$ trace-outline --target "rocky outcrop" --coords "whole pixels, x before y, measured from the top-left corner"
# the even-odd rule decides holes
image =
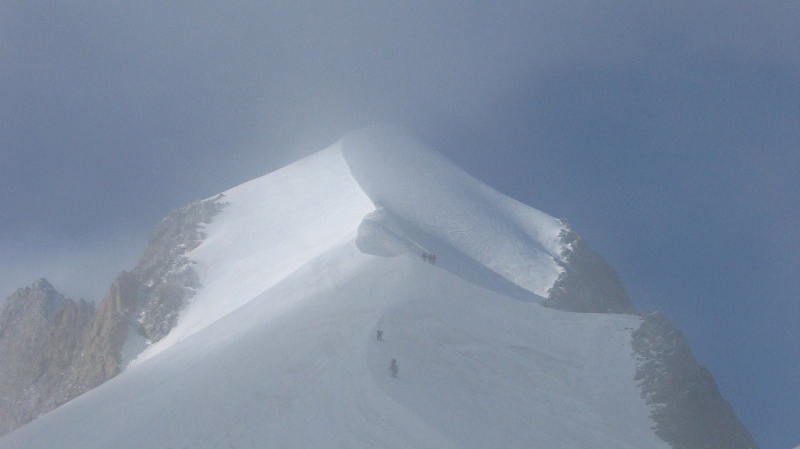
[[[205,236],[200,225],[210,223],[212,217],[222,209],[226,203],[222,201],[223,194],[214,198],[194,203],[183,208],[171,211],[167,217],[160,222],[150,239],[145,253],[131,274],[139,284],[138,301],[138,318],[143,334],[150,342],[155,342],[166,336],[176,323],[180,309],[200,285],[190,260],[184,255],[194,249],[201,243]]]
[[[92,305],[83,300],[77,302],[63,297],[44,279],[40,279],[31,286],[17,290],[3,302],[0,308],[0,434],[4,434],[67,402],[94,386],[84,381],[79,374],[82,358],[83,346],[96,314]]]
[[[97,315],[85,342],[84,356],[79,367],[81,376],[89,384],[96,386],[115,376],[123,369],[121,353],[131,327],[137,325],[134,316],[138,306],[137,301],[139,284],[134,276],[124,271],[116,278],[106,296],[98,308]]]
[[[751,435],[738,419],[732,407],[721,395],[710,372],[695,359],[685,338],[661,312],[638,313],[629,298],[621,280],[613,268],[600,256],[590,249],[583,238],[565,222],[565,229],[560,236],[568,249],[562,254],[563,262],[558,262],[564,270],[550,291],[545,305],[552,308],[576,312],[639,314],[643,320],[641,326],[632,333],[632,350],[637,362],[637,373],[635,378],[646,402],[651,409],[651,417],[656,424],[656,434],[675,449],[758,449]]]
[[[98,308],[97,315],[86,342],[86,352],[80,372],[88,382],[98,385],[123,370],[122,350],[132,330],[153,343],[167,335],[177,321],[178,315],[186,300],[192,296],[199,284],[191,262],[185,255],[200,244],[205,236],[201,229],[224,205],[220,195],[212,199],[197,202],[173,211],[159,223],[149,241],[144,255],[132,272],[122,272],[116,279]]]
[[[675,449],[754,449],[758,447],[750,434],[737,418],[731,405],[721,397],[711,373],[695,359],[683,334],[673,326],[664,314],[656,312],[642,314],[643,323],[633,334],[632,345],[637,362],[636,378],[642,391],[642,396],[651,408],[651,417],[656,423],[656,434]]]
[[[77,302],[64,298],[43,278],[32,286],[18,290],[2,303],[0,310],[0,436],[63,404],[115,376],[123,369],[122,351],[131,332],[137,332],[153,343],[164,337],[176,323],[181,309],[199,286],[198,279],[186,254],[200,244],[204,237],[201,227],[226,205],[219,196],[172,211],[159,223],[150,240],[145,254],[131,272],[121,272],[97,308],[83,300]]]
[[[634,314],[636,310],[627,294],[622,281],[612,267],[599,255],[590,249],[583,238],[573,230],[566,221],[562,221],[566,228],[559,235],[567,249],[561,254],[563,261],[555,261],[564,269],[549,291],[547,300],[544,305],[551,308],[575,312],[614,313]]]

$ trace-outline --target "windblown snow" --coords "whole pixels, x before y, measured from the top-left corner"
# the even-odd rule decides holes
[[[257,447],[314,448],[531,448],[668,448],[654,433],[648,409],[633,378],[636,370],[630,340],[641,319],[627,315],[570,313],[546,308],[539,304],[562,270],[558,263],[565,249],[559,237],[564,227],[558,220],[515,201],[478,182],[429,149],[395,129],[381,127],[354,132],[327,149],[284,168],[224,192],[221,200],[228,203],[206,228],[203,243],[189,254],[201,285],[169,335],[141,352],[126,371],[103,385],[0,439],[1,448],[59,447],[64,448],[234,448]],[[399,368],[395,378],[388,368],[393,358]]]

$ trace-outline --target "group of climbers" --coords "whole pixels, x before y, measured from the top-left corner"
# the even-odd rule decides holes
[[[396,359],[392,358],[390,363],[389,370],[393,378],[398,378],[399,370]],[[423,251],[422,256],[423,261],[430,263],[435,266],[436,260],[436,254],[431,254]],[[377,341],[383,341],[383,330],[377,330],[377,336],[376,334]]]
[[[435,265],[437,256],[434,254],[430,254],[426,252],[423,252],[422,257],[423,261],[425,261]]]

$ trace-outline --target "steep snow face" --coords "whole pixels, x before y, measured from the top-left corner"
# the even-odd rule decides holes
[[[270,447],[347,448],[577,448],[668,448],[652,431],[647,409],[633,380],[635,364],[630,352],[631,331],[639,324],[639,318],[625,315],[580,314],[558,311],[490,292],[415,257],[388,258],[365,255],[351,241],[334,247],[238,309],[87,394],[1,439],[0,448],[53,447],[67,448]],[[395,378],[388,369],[393,358],[399,369]],[[382,342],[376,339],[377,330],[382,330]]]
[[[416,241],[406,246],[424,248],[433,253],[448,251],[460,254],[487,268],[520,287],[544,298],[563,269],[554,260],[561,260],[564,248],[559,234],[566,229],[559,220],[510,198],[474,179],[435,152],[397,128],[388,126],[378,126],[350,133],[340,141],[341,150],[359,184],[376,205],[385,208],[402,220],[407,236],[416,236]]]
[[[143,360],[185,338],[245,304],[316,257],[344,241],[352,240],[362,217],[375,208],[353,178],[337,146],[336,145],[274,172],[226,191],[221,201],[227,202],[224,208],[204,230],[206,236],[201,245],[186,255],[194,262],[201,287],[181,314],[177,324],[166,337],[143,352],[137,360]]]
[[[228,203],[203,230],[206,236],[201,245],[186,255],[193,262],[201,286],[181,314],[177,324],[165,338],[145,350],[134,363],[143,360],[183,339],[243,305],[332,247],[355,239],[360,223],[364,232],[372,230],[370,247],[360,247],[368,253],[385,255],[377,247],[391,248],[391,255],[407,254],[421,257],[423,253],[436,254],[438,266],[491,290],[519,299],[541,302],[563,269],[556,263],[565,248],[558,235],[565,229],[558,220],[509,198],[472,178],[445,159],[396,128],[375,127],[349,134],[331,147],[272,173],[226,191],[220,200]]]

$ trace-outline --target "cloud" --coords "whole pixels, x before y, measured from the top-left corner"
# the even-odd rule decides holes
[[[133,269],[139,257],[143,254],[145,240],[140,236],[127,235],[110,237],[95,241],[83,242],[39,242],[35,244],[5,241],[0,243],[3,250],[0,256],[0,299],[6,299],[15,289],[31,285],[35,280],[44,277],[53,284],[56,290],[68,297],[76,300],[82,298],[97,304],[103,299],[113,281],[121,271]]]

